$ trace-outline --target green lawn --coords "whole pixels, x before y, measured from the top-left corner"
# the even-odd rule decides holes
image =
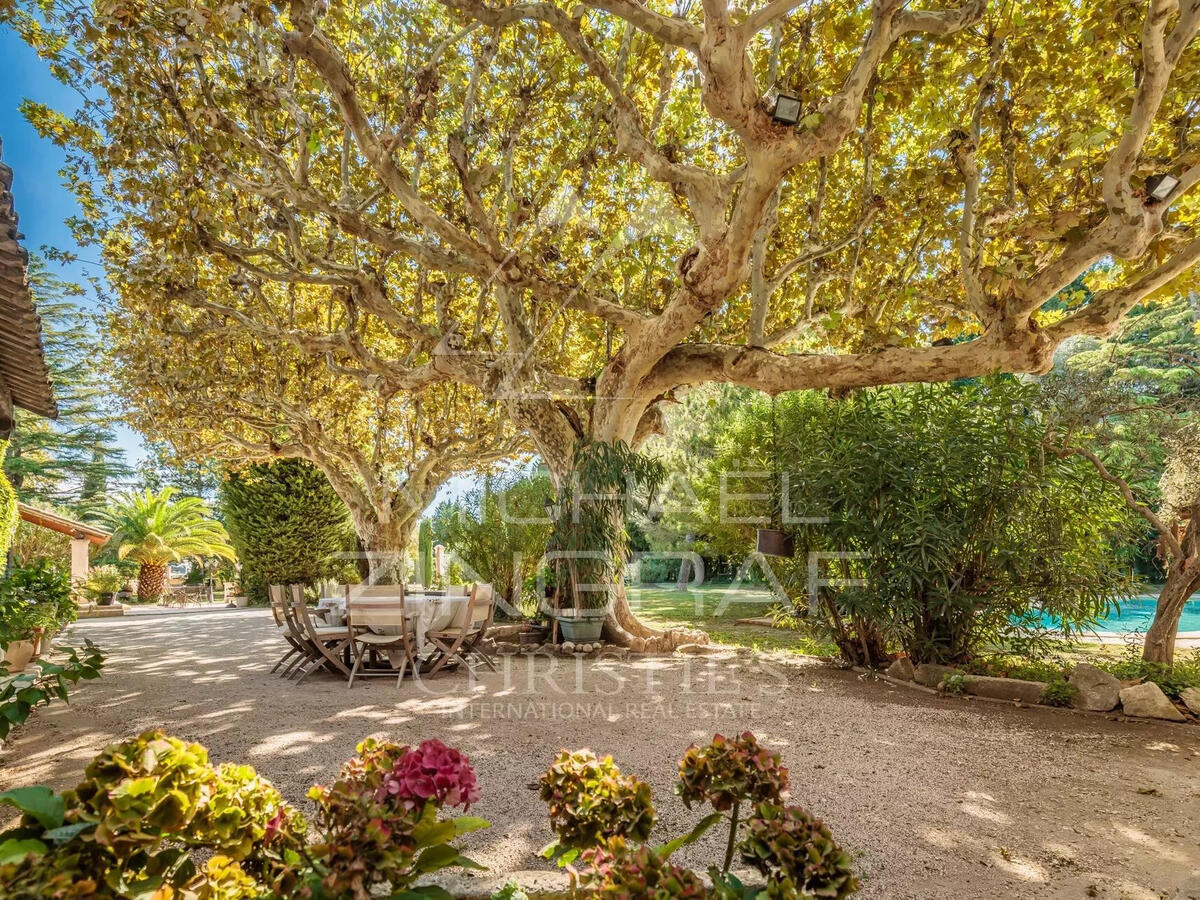
[[[769,591],[723,584],[707,584],[697,588],[682,591],[656,586],[637,586],[628,588],[629,602],[635,613],[650,624],[667,627],[678,626],[697,628],[706,631],[715,642],[766,650],[776,650],[815,655],[829,655],[837,653],[831,644],[815,638],[806,632],[751,625],[737,625],[737,619],[766,617],[778,601]]]

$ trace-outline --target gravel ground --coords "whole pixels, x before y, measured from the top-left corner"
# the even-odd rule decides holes
[[[92,638],[110,654],[105,676],[73,692],[71,704],[43,708],[0,755],[0,789],[28,783],[73,786],[89,758],[107,743],[156,726],[209,747],[214,761],[235,760],[254,765],[303,809],[308,785],[329,779],[363,736],[379,733],[408,743],[435,736],[470,753],[485,795],[475,811],[494,824],[469,842],[470,854],[499,873],[539,867],[535,852],[551,838],[540,801],[530,786],[559,747],[590,747],[651,782],[661,819],[657,834],[664,839],[687,830],[698,818],[672,797],[676,761],[687,745],[718,733],[750,729],[781,753],[791,772],[792,799],[814,809],[855,857],[865,881],[862,896],[876,898],[1112,897],[1119,898],[1200,897],[1200,728],[1123,722],[1050,710],[1024,709],[932,696],[870,682],[810,660],[729,652],[718,657],[589,661],[521,657],[471,686],[465,673],[446,673],[419,685],[377,678],[348,687],[329,676],[314,676],[299,687],[267,673],[283,646],[267,614],[259,611],[204,612],[185,615],[94,620],[74,625],[70,639]],[[720,856],[720,838],[713,834],[678,858],[701,869]]]

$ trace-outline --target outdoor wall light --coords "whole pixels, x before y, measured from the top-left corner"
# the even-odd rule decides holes
[[[1149,176],[1145,182],[1145,189],[1149,197],[1160,202],[1166,199],[1180,183],[1179,178],[1167,173],[1160,173]]]
[[[780,93],[776,97],[772,114],[772,118],[778,123],[790,126],[795,126],[801,117],[802,103],[800,98],[788,94]]]

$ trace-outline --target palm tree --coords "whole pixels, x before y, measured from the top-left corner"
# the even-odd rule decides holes
[[[235,561],[236,555],[223,525],[211,516],[205,503],[199,498],[187,497],[171,501],[176,489],[168,486],[156,494],[148,490],[120,495],[114,504],[100,513],[101,520],[113,531],[108,545],[115,547],[119,558],[128,558],[140,563],[137,598],[144,601],[156,599],[165,592],[167,564],[189,558],[219,557]]]

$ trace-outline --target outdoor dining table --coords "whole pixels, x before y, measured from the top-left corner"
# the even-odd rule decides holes
[[[464,595],[448,596],[441,592],[406,593],[404,597],[405,614],[410,621],[418,653],[426,648],[426,633],[449,627],[459,612],[465,612],[470,598]],[[343,624],[346,612],[346,598],[342,596],[320,598],[317,606],[318,612],[323,612],[329,624]],[[394,598],[382,598],[375,596],[368,598],[355,599],[355,604],[392,603],[399,599],[398,595]],[[382,634],[400,634],[399,626],[370,626],[372,631]]]

